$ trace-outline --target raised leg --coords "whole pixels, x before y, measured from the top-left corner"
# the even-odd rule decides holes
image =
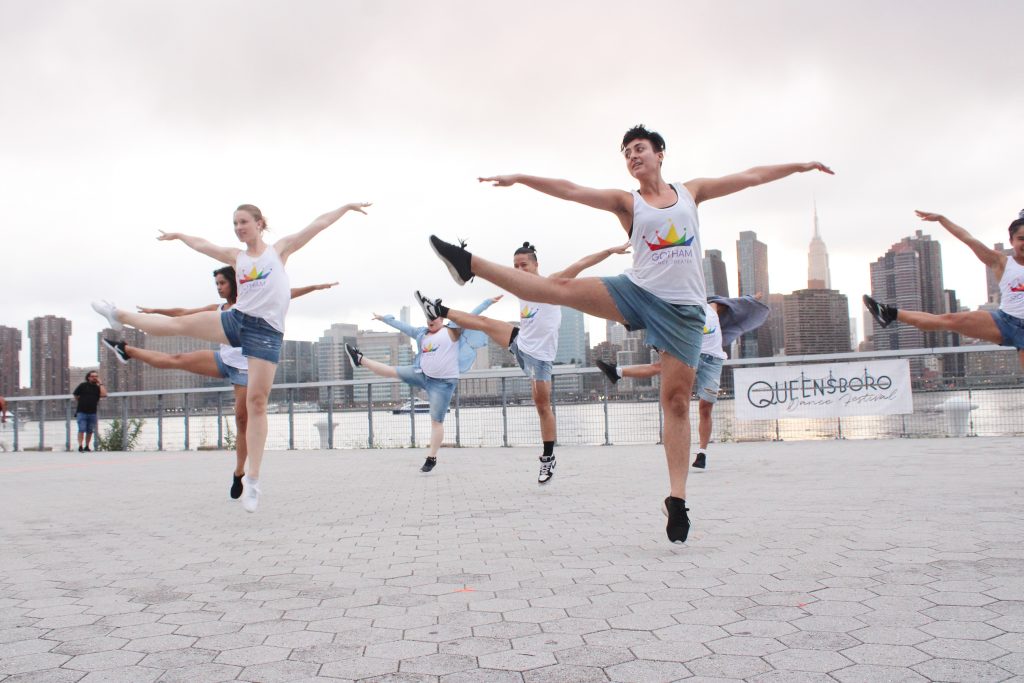
[[[633,366],[626,366],[619,369],[620,374],[623,378],[627,377],[634,378],[649,378],[661,374],[662,370],[660,362],[658,363],[637,365]]]
[[[215,358],[215,352],[211,350],[204,350],[178,354],[171,354],[125,345],[125,353],[131,359],[140,361],[155,368],[183,370],[195,374],[212,377],[221,377]]]
[[[490,318],[452,309],[449,309],[447,319],[466,329],[482,331],[499,346],[505,347],[509,345],[514,326],[508,323]]]
[[[970,337],[999,344],[1003,341],[1002,335],[990,313],[983,311],[973,311],[942,314],[936,314],[898,309],[897,320],[903,323],[911,325],[924,331],[951,331]]]
[[[217,311],[205,311],[178,317],[170,317],[152,314],[145,314],[118,309],[116,310],[117,321],[156,336],[170,336],[181,335],[218,343],[228,344],[221,322],[221,313]]]
[[[379,376],[389,378],[398,378],[397,370],[393,367],[365,357],[363,357],[360,366]]]

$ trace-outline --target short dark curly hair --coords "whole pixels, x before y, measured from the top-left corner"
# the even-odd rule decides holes
[[[1019,212],[1019,217],[1010,224],[1008,230],[1010,239],[1012,239],[1019,228],[1024,227],[1024,210]]]
[[[620,148],[620,152],[625,150],[626,146],[633,141],[639,139],[644,139],[649,141],[656,152],[663,152],[666,147],[665,140],[659,133],[649,130],[642,124],[638,124],[628,130],[624,136]]]

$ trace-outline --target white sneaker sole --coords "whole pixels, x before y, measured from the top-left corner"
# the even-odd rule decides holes
[[[465,285],[466,281],[462,279],[454,265],[438,251],[438,250],[431,239],[430,244],[432,249],[437,256],[446,266],[450,274],[456,283],[461,286]]]
[[[117,347],[111,344],[105,339],[101,339],[101,343],[108,349],[112,352],[119,362],[124,365],[127,365],[128,359],[122,357]]]

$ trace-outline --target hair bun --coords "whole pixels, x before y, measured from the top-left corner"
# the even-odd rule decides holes
[[[1022,209],[1019,213],[1019,219],[1024,219],[1024,209]]]
[[[524,241],[523,245],[523,248],[532,248],[532,246],[528,241]],[[1024,211],[1022,211],[1022,215],[1024,215]]]

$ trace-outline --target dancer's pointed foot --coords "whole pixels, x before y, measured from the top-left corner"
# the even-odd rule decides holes
[[[346,343],[345,348],[348,357],[353,367],[358,367],[362,365],[363,353],[355,347]]]
[[[617,365],[615,361],[607,362],[599,359],[595,361],[596,365],[608,379],[610,381],[614,384],[618,382],[620,378],[617,369]]]
[[[674,543],[685,543],[690,527],[690,522],[688,518],[688,509],[685,504],[685,500],[670,496],[664,500],[663,511],[667,518],[666,532],[669,540]]]
[[[456,283],[462,285],[473,279],[474,275],[471,269],[471,255],[465,248],[466,244],[465,240],[459,240],[459,246],[443,241],[435,235],[430,235],[430,244],[437,255],[445,264]]]
[[[868,295],[863,295],[863,302],[869,312],[882,328],[888,327],[893,322],[897,320],[897,315],[898,311],[896,307],[886,304],[878,302]]]
[[[113,352],[116,357],[121,364],[127,364],[129,357],[126,350],[126,342],[114,340],[107,338],[103,338],[102,341],[103,345]]]
[[[94,311],[105,317],[109,323],[112,330],[119,331],[123,329],[123,324],[117,319],[116,310],[116,306],[112,303],[105,300],[96,302],[92,302],[91,305]]]
[[[440,318],[446,317],[449,309],[442,305],[441,299],[430,299],[426,297],[417,289],[414,293],[415,298],[427,318],[431,321]]]

